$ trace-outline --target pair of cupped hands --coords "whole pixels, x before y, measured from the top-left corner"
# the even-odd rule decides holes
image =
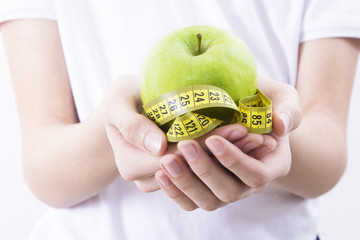
[[[105,111],[105,123],[107,135],[113,150],[117,166],[122,178],[128,181],[133,181],[142,192],[152,192],[162,189],[165,194],[185,210],[193,210],[199,208],[210,211],[262,191],[273,181],[289,174],[292,160],[289,141],[289,133],[300,125],[301,119],[301,113],[297,91],[292,87],[286,84],[263,78],[258,78],[258,88],[273,101],[273,133],[265,135],[248,133],[246,128],[239,124],[234,124],[220,127],[197,139],[182,141],[176,144],[167,142],[165,135],[156,124],[141,114],[142,110],[142,103],[139,93],[138,78],[134,76],[121,76],[114,83],[107,97],[108,105]],[[117,102],[117,108],[109,107]]]

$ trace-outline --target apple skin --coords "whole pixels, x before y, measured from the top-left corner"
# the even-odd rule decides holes
[[[255,94],[257,86],[257,72],[255,60],[251,52],[241,39],[231,32],[210,26],[192,26],[177,30],[160,39],[154,44],[145,58],[142,64],[140,75],[140,91],[143,105],[165,93],[185,87],[195,85],[211,85],[219,87],[225,90],[232,98],[237,103],[239,99]],[[200,55],[198,55],[197,49],[198,41],[196,36],[198,34],[202,35]]]

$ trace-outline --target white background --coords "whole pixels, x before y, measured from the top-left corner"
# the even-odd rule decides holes
[[[0,145],[0,239],[9,240],[19,240],[26,239],[36,220],[45,212],[47,207],[35,198],[28,190],[22,178],[21,167],[21,153],[20,146],[21,142],[20,133],[14,97],[12,91],[11,81],[10,81],[0,35]],[[359,192],[360,174],[358,174],[360,169],[359,155],[358,151],[360,146],[359,140],[360,130],[360,74],[357,74],[352,97],[352,103],[350,111],[348,137],[348,143],[349,161],[348,168],[343,178],[340,182],[332,191],[321,198],[320,203],[321,209],[319,219],[319,231],[324,240],[360,239],[360,196]]]

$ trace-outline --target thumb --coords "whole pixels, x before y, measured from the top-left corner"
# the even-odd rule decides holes
[[[118,79],[118,82],[123,82],[127,84],[116,83],[109,93],[110,96],[108,102],[105,117],[106,124],[111,125],[110,131],[116,131],[130,144],[139,149],[149,153],[155,156],[160,156],[164,154],[167,148],[167,143],[166,136],[160,128],[148,118],[141,114],[141,103],[138,85],[131,82],[138,82],[138,78],[131,76],[123,76],[119,78],[126,78],[124,79]]]
[[[259,79],[262,83],[260,84],[262,92],[271,99],[273,107],[273,132],[278,136],[283,136],[296,129],[300,124],[302,120],[302,114],[300,106],[299,96],[297,90],[293,87],[287,84],[278,82],[276,81],[262,78],[261,80]]]
[[[273,129],[274,133],[278,136],[283,136],[289,133],[297,128],[300,124],[302,120],[302,114],[301,109],[299,103],[299,97],[297,91],[291,86],[283,84],[282,90],[278,91],[278,96],[273,101]]]

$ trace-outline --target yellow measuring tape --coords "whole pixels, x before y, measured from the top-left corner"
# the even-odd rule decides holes
[[[178,142],[182,140],[197,138],[209,132],[219,125],[239,123],[245,126],[249,132],[263,134],[268,133],[272,131],[272,110],[271,101],[262,93],[258,89],[255,95],[240,99],[238,107],[234,102],[228,93],[222,89],[214,86],[206,85],[196,85],[187,87],[164,94],[144,105],[143,107],[145,115],[159,126],[165,132],[169,142]]]

